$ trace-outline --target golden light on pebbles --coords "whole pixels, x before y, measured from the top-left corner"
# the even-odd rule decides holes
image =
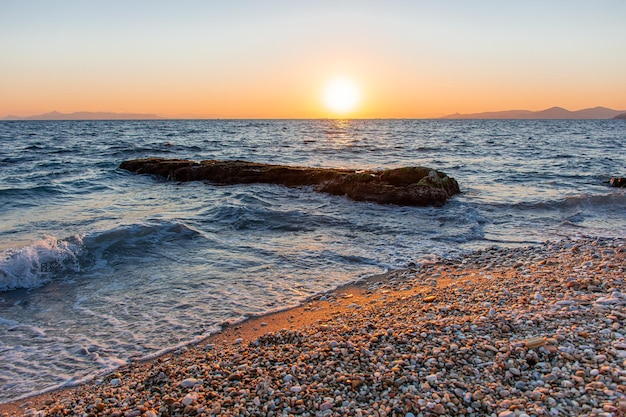
[[[428,303],[433,303],[436,299],[437,298],[433,295],[431,295],[423,298],[423,302]]]
[[[517,248],[474,252],[473,256],[447,266],[450,285],[434,287],[421,285],[439,265],[426,265],[407,277],[365,284],[371,298],[379,297],[384,290],[395,294],[408,284],[437,298],[425,315],[419,297],[396,298],[357,310],[346,310],[333,318],[294,330],[266,334],[247,344],[224,343],[209,351],[194,346],[146,366],[132,366],[119,371],[119,385],[88,385],[63,394],[63,399],[46,407],[64,415],[77,415],[96,411],[85,407],[100,398],[105,406],[99,415],[141,415],[147,407],[161,415],[233,414],[274,415],[330,412],[336,415],[353,415],[396,410],[416,415],[514,415],[521,413],[543,415],[553,408],[563,415],[585,415],[605,413],[625,415],[626,370],[620,353],[626,345],[624,330],[618,326],[626,297],[614,289],[623,287],[626,274],[626,239],[565,241],[532,248]],[[580,282],[590,280],[586,289],[567,287],[567,277],[575,273],[574,266],[589,263]],[[467,271],[488,271],[493,278],[478,277],[467,280]],[[541,303],[528,302],[532,293],[542,293]],[[518,263],[531,274],[520,274],[511,266]],[[609,259],[615,267],[609,269],[597,267]],[[499,306],[494,314],[487,314],[492,306]],[[346,303],[340,297],[330,303]],[[580,301],[563,304],[563,299]],[[532,259],[549,260],[542,264]],[[546,336],[536,335],[539,328]]]

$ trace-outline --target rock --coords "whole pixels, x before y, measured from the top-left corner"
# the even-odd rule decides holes
[[[332,404],[328,403],[330,402],[325,402],[321,404],[320,403],[319,410],[322,411],[323,411],[332,409]]]
[[[623,188],[626,187],[626,177],[614,177],[610,179],[610,185],[613,187]]]
[[[411,206],[441,206],[453,195],[460,193],[458,183],[444,173],[423,167],[407,167],[378,171],[358,171],[346,169],[300,167],[257,163],[244,161],[229,161],[211,160],[198,162],[187,160],[148,158],[121,162],[120,168],[134,173],[155,175],[177,181],[206,181],[219,184],[236,184],[267,183],[283,185],[288,187],[313,186],[316,191],[336,195],[344,195],[356,201],[370,201],[382,204],[391,204]]]
[[[195,386],[198,382],[198,380],[194,378],[189,378],[185,379],[181,382],[181,386],[186,388],[190,388]]]
[[[193,392],[186,394],[182,401],[181,401],[183,405],[188,406],[194,403],[198,398],[198,394],[194,392]]]
[[[535,337],[526,340],[525,339],[523,343],[529,348],[537,348],[542,346],[545,345],[545,338],[541,337]]]

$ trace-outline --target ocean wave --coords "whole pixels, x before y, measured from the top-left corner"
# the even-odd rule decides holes
[[[31,245],[20,249],[4,251],[0,252],[0,291],[4,291],[22,288],[33,288],[41,286],[52,280],[55,275],[65,270],[76,271],[80,269],[78,259],[82,249],[82,238],[77,235],[65,240],[61,240],[53,236],[47,236]]]
[[[26,185],[24,186],[14,185],[10,188],[0,189],[0,199],[6,200],[9,203],[22,204],[26,202],[28,206],[38,199],[53,196],[63,195],[64,191],[60,185]]]
[[[105,257],[113,257],[134,252],[142,253],[151,245],[166,245],[178,239],[190,239],[200,234],[192,228],[176,221],[153,221],[155,222],[126,225],[103,231],[82,235],[76,235],[63,239],[52,236],[48,236],[28,246],[16,249],[11,249],[0,252],[0,292],[23,288],[27,289],[40,287],[61,276],[65,276],[79,272],[84,268],[97,263]]]
[[[207,209],[204,213],[212,222],[234,230],[241,230],[262,231],[266,230],[291,232],[298,231],[311,231],[320,226],[320,223],[324,224],[330,221],[323,216],[317,216],[297,210],[276,210],[269,208],[251,205],[235,204],[225,204]]]
[[[536,210],[569,209],[575,209],[581,207],[587,207],[591,209],[607,209],[618,208],[622,209],[626,204],[626,190],[617,190],[612,192],[601,194],[584,193],[557,199],[547,199],[539,201],[523,201],[512,204],[500,203],[491,203],[490,205],[496,207],[507,207],[524,210]]]

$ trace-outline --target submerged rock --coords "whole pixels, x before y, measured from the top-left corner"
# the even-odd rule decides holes
[[[614,177],[610,179],[610,183],[612,187],[625,188],[626,188],[626,177]]]
[[[208,160],[199,162],[187,160],[148,158],[121,162],[120,168],[134,173],[155,175],[177,181],[205,181],[220,184],[272,183],[291,187],[304,186],[313,186],[316,191],[337,195],[344,195],[356,201],[369,201],[385,204],[392,204],[414,206],[441,206],[451,196],[460,192],[458,182],[442,172],[423,167],[408,167],[379,171],[300,167],[257,163],[237,160],[233,161]]]

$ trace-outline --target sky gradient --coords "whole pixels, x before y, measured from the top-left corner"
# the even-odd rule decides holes
[[[600,106],[626,110],[626,52],[626,0],[570,1],[252,1],[74,1],[0,0],[0,118],[10,115],[24,116],[54,111],[66,112],[85,111],[148,113],[177,118],[313,118],[337,116],[324,105],[324,86],[337,77],[350,78],[359,87],[361,100],[351,118],[428,118],[451,114],[516,109],[539,110],[557,105],[572,110]]]

